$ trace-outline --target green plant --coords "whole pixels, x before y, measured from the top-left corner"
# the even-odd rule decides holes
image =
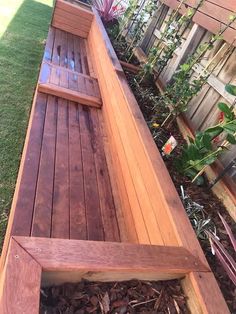
[[[184,32],[187,28],[198,10],[202,5],[205,0],[199,0],[197,5],[196,8],[192,8],[188,9],[184,15],[177,19],[170,25],[169,30],[165,39],[166,43],[168,44],[164,47],[163,51],[157,60],[156,65],[158,69],[157,71],[157,75],[159,76],[168,63],[169,60],[173,58],[174,52],[175,52],[177,48],[181,46],[183,41],[183,34]]]
[[[157,62],[163,51],[165,47],[165,42],[172,37],[172,34],[175,33],[176,25],[173,25],[176,23],[179,11],[181,8],[182,4],[184,4],[186,0],[181,0],[176,10],[173,10],[168,20],[164,29],[161,33],[160,37],[156,45],[150,49],[147,59],[146,63],[143,66],[139,74],[140,78],[140,82],[146,77],[152,75]],[[159,5],[159,10],[163,9],[162,8],[162,4],[160,7]],[[184,17],[182,20],[181,19],[179,20],[184,21]],[[177,29],[179,29],[178,26]]]
[[[130,28],[129,31],[130,34],[132,39],[129,45],[128,50],[130,50],[137,46],[139,42],[143,35],[146,28],[146,25],[148,21],[152,16],[154,12],[154,10],[156,6],[156,0],[146,0],[140,7],[133,22],[133,27]],[[130,59],[128,60],[129,62],[133,54],[132,52]]]
[[[183,187],[182,185],[181,188],[181,198],[187,214],[197,237],[202,240],[207,240],[208,238],[208,233],[210,232],[215,234],[216,230],[215,224],[213,222],[209,216],[204,210],[204,207],[193,201],[189,195],[185,194]]]
[[[120,30],[116,38],[116,40],[119,40],[121,38],[124,31],[128,26],[130,22],[134,19],[135,13],[138,7],[139,1],[137,0],[129,0],[129,4],[124,14],[120,23]]]
[[[123,15],[125,11],[125,7],[121,4],[121,1],[113,0],[93,0],[93,4],[96,8],[97,9],[99,14],[105,23],[106,22],[116,20],[121,16]]]
[[[219,260],[221,264],[225,270],[227,274],[230,279],[234,284],[236,287],[236,263],[232,256],[230,255],[223,245],[219,240],[219,238],[214,234],[216,233],[208,232],[209,240],[212,248],[212,252]],[[236,239],[235,239],[231,229],[223,217],[219,214],[219,216],[223,224],[231,242],[233,247],[234,252],[236,253]]]
[[[222,113],[222,118],[220,123],[209,128],[202,132],[197,132],[194,139],[189,138],[189,142],[183,147],[183,151],[181,157],[178,159],[177,164],[178,169],[185,175],[197,182],[195,183],[201,184],[203,180],[201,176],[202,173],[208,165],[212,164],[218,157],[221,154],[225,151],[228,150],[230,145],[236,145],[236,117],[233,106],[229,107],[226,103],[219,103],[218,106],[219,109]],[[232,95],[236,96],[236,86],[230,85],[226,85],[226,90]],[[225,140],[219,146],[213,141],[220,135],[225,135]]]

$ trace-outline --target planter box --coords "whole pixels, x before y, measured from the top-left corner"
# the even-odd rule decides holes
[[[183,278],[182,283],[192,313],[228,313],[228,309],[195,235],[178,195],[128,84],[122,69],[97,12],[75,1],[57,0],[52,21],[31,114],[29,126],[1,260],[2,265],[1,288],[1,313],[18,313],[20,308],[22,313],[38,313],[40,284],[46,285],[68,281],[77,281],[83,278],[94,280],[109,281],[133,279],[162,280],[177,278]]]

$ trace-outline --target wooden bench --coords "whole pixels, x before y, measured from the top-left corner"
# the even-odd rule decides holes
[[[107,281],[134,279],[152,280],[182,278],[182,284],[192,313],[228,313],[228,309],[214,277],[209,267],[167,170],[126,80],[125,76],[97,12],[75,1],[57,0],[32,108],[30,120],[1,260],[0,303],[0,313],[7,313],[38,313],[40,285],[58,284],[67,281],[78,281],[82,278]]]

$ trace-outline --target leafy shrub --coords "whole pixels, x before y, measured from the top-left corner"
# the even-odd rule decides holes
[[[93,4],[98,11],[100,15],[104,22],[109,22],[115,20],[116,20],[124,13],[126,9],[121,3],[116,1],[117,0],[94,0],[93,3]]]
[[[189,142],[184,145],[183,149],[182,154],[177,163],[177,167],[182,173],[196,181],[196,183],[201,184],[203,179],[200,175],[207,165],[211,165],[218,157],[221,154],[228,149],[230,145],[236,144],[236,117],[233,106],[229,107],[226,103],[219,103],[218,107],[222,114],[222,118],[220,122],[216,125],[207,129],[202,132],[197,132],[194,139],[189,138]],[[236,86],[230,85],[226,85],[226,90],[232,95],[236,96]],[[222,135],[222,134],[227,138],[223,143],[218,146],[217,147],[215,139]]]

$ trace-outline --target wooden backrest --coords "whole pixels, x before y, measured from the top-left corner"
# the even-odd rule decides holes
[[[103,102],[102,110],[109,139],[110,148],[112,155],[114,168],[126,223],[131,227],[135,226],[137,240],[142,244],[147,243],[163,245],[179,245],[188,248],[205,261],[198,242],[186,214],[172,181],[140,110],[133,94],[128,85],[126,78],[100,19],[98,15],[94,11],[95,17],[88,39],[88,42],[97,74]]]
[[[57,0],[55,6],[52,22],[52,26],[81,37],[83,38],[87,38],[90,30],[92,21],[94,17],[90,7],[80,3],[79,1],[73,1]]]

